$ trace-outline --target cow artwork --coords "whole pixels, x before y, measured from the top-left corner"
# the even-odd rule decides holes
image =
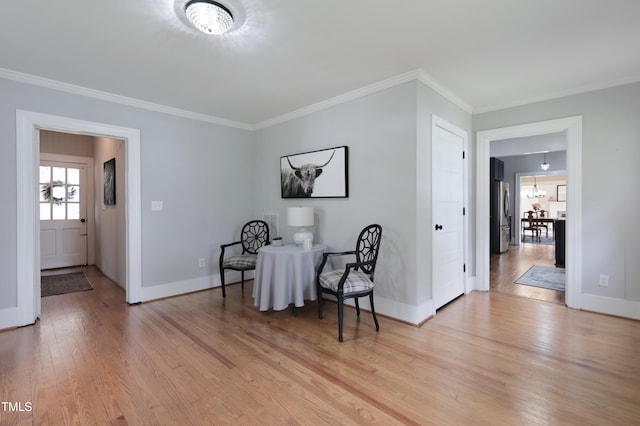
[[[330,164],[335,156],[337,161],[344,162],[346,155],[346,147],[333,148],[331,153],[327,150],[281,157],[281,189],[283,198],[309,198],[314,196],[314,189],[316,181]],[[341,169],[339,164],[334,165],[326,169],[334,172],[327,175],[328,182],[323,182],[325,185],[334,179],[337,171]],[[327,160],[320,164],[316,164],[317,159],[323,160],[329,156]],[[319,196],[337,196],[332,194],[328,195],[324,194]],[[341,155],[336,156],[337,151]]]

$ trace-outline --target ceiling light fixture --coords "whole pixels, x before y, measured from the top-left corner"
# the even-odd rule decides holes
[[[191,0],[185,4],[185,14],[187,18],[196,29],[208,35],[222,34],[228,31],[233,26],[233,16],[230,10],[223,5],[215,1],[207,0]]]
[[[534,175],[534,185],[531,194],[526,194],[526,197],[530,199],[538,199],[543,198],[546,196],[546,192],[538,189],[537,184],[536,178]]]
[[[550,168],[550,164],[546,162],[546,153],[544,153],[544,160],[542,164],[541,165],[541,169],[545,171],[546,171]]]

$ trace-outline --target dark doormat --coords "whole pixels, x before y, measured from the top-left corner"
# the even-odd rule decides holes
[[[92,290],[93,287],[86,277],[84,272],[75,272],[66,274],[46,276],[41,276],[41,297],[70,293],[88,290]]]
[[[514,282],[517,284],[526,285],[562,291],[565,290],[565,268],[559,268],[534,265],[519,278]]]

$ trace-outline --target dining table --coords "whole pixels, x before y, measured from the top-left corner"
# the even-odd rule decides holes
[[[276,310],[283,310],[293,303],[295,308],[302,308],[306,301],[314,301],[318,298],[315,283],[317,269],[321,262],[323,253],[327,250],[327,246],[323,244],[314,244],[309,250],[300,246],[290,244],[278,246],[270,245],[261,247],[258,252],[252,295],[254,299],[254,306],[258,306],[260,311]],[[325,268],[330,268],[329,264]]]

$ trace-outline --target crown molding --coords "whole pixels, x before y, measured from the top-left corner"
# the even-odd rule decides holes
[[[434,78],[424,70],[420,69],[418,72],[418,80],[432,89],[449,101],[451,102],[469,114],[474,114],[474,108],[468,103],[447,88],[441,84]]]
[[[15,71],[0,68],[0,78],[2,78],[64,92],[120,104],[139,108],[195,120],[246,130],[253,130],[254,126],[250,124],[224,119],[217,117],[185,110],[123,96],[84,87]]]
[[[496,111],[509,108],[560,98],[614,87],[629,84],[640,82],[640,74],[629,78],[611,81],[603,83],[581,86],[577,88],[556,92],[516,101],[474,108],[473,114],[477,114]]]
[[[413,70],[381,81],[346,93],[308,106],[255,124],[254,129],[262,129],[313,113],[337,105],[369,95],[401,84],[418,79],[419,73],[417,70]]]

